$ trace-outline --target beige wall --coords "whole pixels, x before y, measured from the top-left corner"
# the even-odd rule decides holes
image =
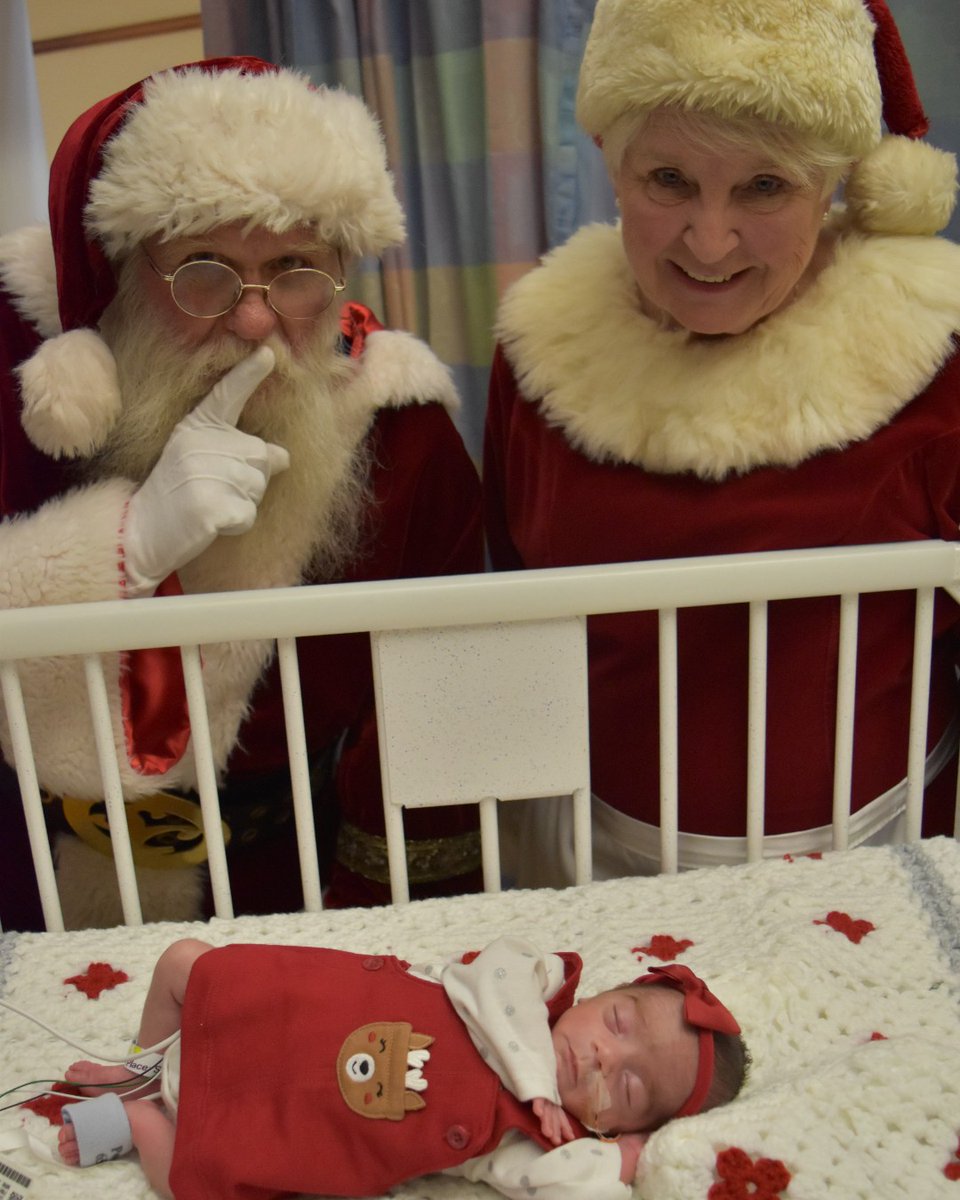
[[[35,62],[48,158],[52,156],[65,131],[76,116],[97,101],[162,68],[203,57],[202,31],[198,29],[151,35],[35,54]],[[200,14],[200,0],[101,0],[26,0],[31,36],[34,42],[88,32]]]

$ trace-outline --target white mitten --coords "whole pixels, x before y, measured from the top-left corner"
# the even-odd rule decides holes
[[[198,556],[221,534],[242,534],[252,527],[271,476],[289,467],[289,454],[285,449],[235,428],[248,398],[275,366],[275,355],[269,347],[262,346],[220,379],[203,401],[174,428],[154,469],[130,500],[121,536],[128,596],[137,597],[151,594],[163,579]]]

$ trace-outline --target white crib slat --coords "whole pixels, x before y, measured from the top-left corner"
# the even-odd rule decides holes
[[[385,825],[391,894],[391,902],[396,905],[408,903],[410,899],[402,807],[384,802]]]
[[[679,833],[678,810],[678,677],[677,608],[660,609],[658,621],[659,651],[659,714],[660,792],[660,870],[664,873],[676,873],[678,869],[678,843]]]
[[[47,835],[25,707],[16,664],[12,662],[0,663],[0,680],[14,760],[27,828],[36,882],[38,887],[45,926],[48,931],[61,932],[64,926],[51,850]]]
[[[917,592],[908,752],[906,840],[917,840],[921,834],[928,720],[928,701],[930,685],[934,607],[934,588],[918,588]]]
[[[122,911],[125,925],[141,925],[143,922],[121,782],[102,661],[98,654],[84,655],[84,668],[95,741],[103,788],[113,859],[119,885]]]
[[[296,832],[305,911],[317,912],[322,910],[321,887],[309,765],[309,756],[307,751],[298,662],[295,639],[283,638],[278,641],[278,656],[283,697],[286,734]]]
[[[749,608],[748,736],[747,812],[747,860],[753,863],[763,857],[766,737],[766,699],[768,628],[767,620],[768,606],[766,601],[751,601]]]
[[[183,669],[197,779],[197,789],[200,802],[211,892],[216,916],[228,919],[234,915],[227,863],[220,805],[202,674],[200,650],[198,645],[183,645],[181,649],[181,660]]]
[[[856,663],[859,609],[859,595],[847,594],[840,597],[840,623],[838,649],[838,670],[833,803],[833,848],[839,851],[848,847],[851,796],[856,682]]]
[[[485,892],[501,892],[501,873],[497,803],[496,797],[483,797],[479,803],[483,884]]]
[[[590,787],[586,786],[573,790],[574,824],[575,882],[578,886],[591,882],[593,877],[591,793]]]
[[[955,794],[955,810],[953,835],[955,839],[960,840],[960,764],[958,764],[957,783]]]

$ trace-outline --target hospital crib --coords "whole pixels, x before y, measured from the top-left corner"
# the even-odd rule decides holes
[[[181,646],[216,914],[233,914],[207,722],[199,652],[203,643],[275,638],[283,683],[289,758],[306,909],[322,907],[297,669],[296,639],[301,636],[370,631],[393,902],[408,900],[402,814],[405,807],[468,803],[479,804],[485,890],[500,888],[497,804],[534,796],[569,795],[575,810],[576,881],[591,879],[585,618],[590,614],[658,610],[660,646],[661,871],[677,870],[676,614],[686,605],[749,604],[749,743],[746,859],[763,857],[764,756],[767,606],[772,600],[837,595],[841,603],[833,848],[846,849],[852,752],[858,598],[861,593],[909,589],[917,594],[906,823],[908,841],[920,835],[934,592],[939,586],[960,600],[960,547],[940,542],[774,552],[507,573],[48,607],[0,612],[0,670],[16,765],[47,929],[63,928],[18,673],[17,659],[62,655],[82,655],[126,923],[138,924],[140,911],[109,717],[102,654],[156,646]]]
[[[48,933],[0,934],[0,1000],[104,1045],[106,1027],[133,1031],[153,962],[168,941],[181,936],[333,946],[421,961],[482,944],[505,931],[583,954],[585,993],[615,985],[661,960],[678,959],[705,976],[738,1016],[755,1061],[743,1096],[725,1108],[667,1124],[647,1144],[635,1190],[645,1200],[700,1200],[718,1194],[788,1200],[960,1197],[960,842],[950,838],[920,839],[933,608],[937,588],[960,600],[960,546],[932,542],[783,552],[431,579],[0,611],[2,693]],[[117,651],[158,646],[181,647],[216,916],[206,923],[143,923],[109,717],[104,663]],[[204,643],[275,638],[281,673],[305,912],[264,917],[234,917],[202,684],[201,651]],[[297,667],[297,638],[337,632],[369,632],[376,692],[393,904],[377,909],[323,910]],[[658,612],[660,666],[661,874],[591,883],[586,647],[587,615],[641,610]],[[749,606],[749,730],[746,863],[678,872],[677,614],[687,606],[737,603]],[[764,748],[767,611],[771,602],[811,596],[840,597],[833,852],[801,858],[764,856]],[[18,670],[20,659],[79,655],[86,677],[125,921],[114,930],[64,931]],[[914,591],[916,616],[905,845],[847,848],[859,596],[867,592]],[[485,894],[409,903],[402,835],[404,808],[467,802],[479,804]],[[502,890],[497,831],[501,804],[546,794],[569,796],[575,811],[577,885],[563,890]],[[0,1108],[0,1187],[21,1187],[24,1200],[151,1197],[134,1162],[109,1163],[81,1172],[37,1161],[23,1145],[24,1131],[50,1144],[55,1132],[45,1116]],[[0,1004],[0,1092],[62,1068],[71,1053]],[[401,1185],[396,1195],[434,1200],[490,1200],[486,1185],[439,1177]],[[81,987],[97,963],[113,981],[94,1003]]]

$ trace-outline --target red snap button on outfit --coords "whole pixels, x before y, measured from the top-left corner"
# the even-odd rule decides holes
[[[469,1131],[463,1125],[453,1125],[447,1131],[444,1138],[453,1149],[462,1149],[466,1147],[470,1139]]]
[[[372,956],[363,959],[362,964],[363,968],[367,970],[373,971],[381,969],[384,965],[384,961],[382,957]]]

